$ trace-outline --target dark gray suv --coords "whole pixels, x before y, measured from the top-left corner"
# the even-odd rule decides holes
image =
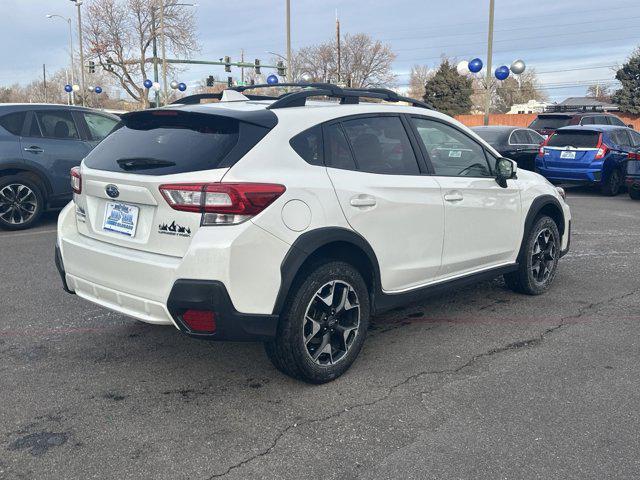
[[[112,130],[119,120],[117,116],[87,108],[61,105],[39,104],[0,104],[0,228],[15,230],[30,228],[38,219],[43,211],[63,207],[72,197],[70,182],[70,169],[80,164],[81,160]]]

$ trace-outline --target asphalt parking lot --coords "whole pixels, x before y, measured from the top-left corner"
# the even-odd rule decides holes
[[[348,373],[333,383],[313,387],[284,377],[271,366],[260,344],[208,343],[181,336],[174,328],[145,325],[96,307],[62,291],[53,260],[56,215],[49,215],[37,229],[19,233],[0,232],[1,272],[0,311],[0,478],[5,479],[137,479],[284,478],[362,479],[431,478],[569,479],[638,478],[640,474],[640,204],[623,195],[609,199],[587,190],[568,191],[574,219],[571,252],[561,262],[554,288],[541,298],[515,295],[499,279],[467,288],[376,318],[361,356]]]

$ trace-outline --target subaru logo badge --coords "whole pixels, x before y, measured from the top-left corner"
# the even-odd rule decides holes
[[[119,191],[116,185],[110,184],[105,187],[105,190],[108,196],[112,198],[117,198],[119,195]]]

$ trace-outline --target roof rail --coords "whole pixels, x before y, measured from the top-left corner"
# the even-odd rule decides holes
[[[428,109],[434,109],[431,105],[422,101],[400,95],[390,89],[380,88],[343,88],[334,84],[315,82],[295,83],[263,84],[240,86],[228,88],[244,94],[245,90],[264,88],[275,88],[298,87],[302,89],[294,92],[288,92],[279,96],[256,95],[246,94],[245,96],[251,100],[276,100],[266,108],[274,109],[304,106],[307,98],[321,96],[340,99],[340,104],[358,104],[361,98],[369,98],[392,102],[406,102],[413,106]],[[171,103],[174,104],[199,104],[204,99],[222,99],[222,93],[205,93],[188,96]]]

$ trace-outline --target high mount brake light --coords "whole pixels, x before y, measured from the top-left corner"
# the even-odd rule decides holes
[[[82,183],[80,169],[77,165],[70,170],[70,181],[72,190],[76,194],[80,194],[82,190]]]
[[[285,192],[286,186],[275,184],[239,183],[201,183],[199,184],[168,184],[160,186],[160,191],[170,206],[175,210],[199,213],[203,214],[202,225],[225,225],[241,223],[260,213]]]

